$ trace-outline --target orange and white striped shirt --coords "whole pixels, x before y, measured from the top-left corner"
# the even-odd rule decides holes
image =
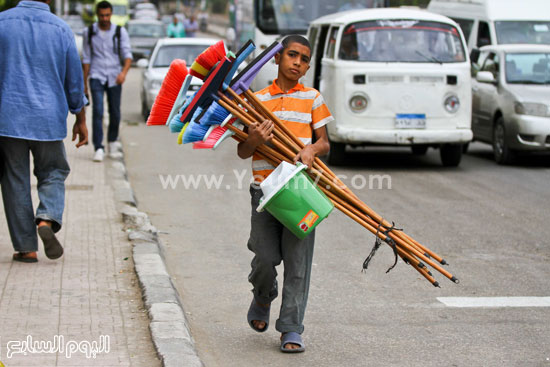
[[[306,145],[312,142],[313,131],[324,126],[328,123],[334,120],[320,92],[313,88],[304,87],[302,84],[298,84],[286,93],[279,88],[275,80],[271,85],[255,93],[255,94],[274,115],[278,118]],[[253,154],[252,169],[255,183],[258,184],[266,178],[275,168],[256,154]]]

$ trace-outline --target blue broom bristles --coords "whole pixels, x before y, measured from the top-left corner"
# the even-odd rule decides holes
[[[170,131],[173,133],[179,133],[185,124],[180,120],[183,113],[183,108],[170,120],[169,125]]]
[[[199,141],[203,140],[204,136],[207,132],[210,126],[204,126],[199,124],[197,120],[198,116],[203,112],[203,108],[197,107],[192,117],[189,125],[183,135],[182,142],[184,144],[192,142]]]
[[[194,98],[197,93],[196,91],[194,94],[188,97],[185,101],[185,102],[176,115],[171,119],[169,123],[170,131],[174,133],[179,133],[185,124],[186,123],[181,121],[181,118],[185,110],[189,105]]]
[[[216,102],[213,102],[210,106],[206,111],[200,120],[200,124],[208,126],[213,125],[218,125],[222,123],[227,117],[230,113],[226,109]]]
[[[189,125],[185,131],[183,135],[182,143],[185,144],[189,143],[194,142],[202,141],[205,135],[209,128],[208,126],[204,126],[199,124],[192,120]]]

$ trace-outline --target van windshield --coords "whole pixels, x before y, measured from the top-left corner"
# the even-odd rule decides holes
[[[465,52],[458,30],[451,25],[437,22],[414,20],[377,20],[351,24],[344,29],[339,52],[339,58],[345,60],[380,62],[427,62],[442,63],[465,62]]]
[[[550,21],[496,21],[495,26],[497,37],[498,44],[550,44]]]
[[[550,54],[546,53],[507,53],[505,59],[505,70],[507,83],[512,84],[550,84]]]

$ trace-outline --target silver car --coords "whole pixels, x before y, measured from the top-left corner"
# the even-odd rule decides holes
[[[473,92],[472,115],[472,128],[475,140],[492,144],[495,161],[500,164],[510,163],[518,151],[550,151],[550,45],[496,45],[481,48],[478,60],[474,65],[476,74],[472,84]]]
[[[145,59],[138,60],[138,66],[143,68],[141,94],[142,115],[146,121],[150,111],[171,63],[175,59],[184,59],[189,69],[197,56],[209,47],[219,41],[218,39],[206,38],[163,38],[157,42],[149,60]],[[193,77],[188,93],[189,96],[201,87],[202,83],[200,79]]]
[[[154,20],[130,20],[127,24],[127,28],[130,40],[131,50],[134,60],[138,60],[142,58],[148,58],[150,55],[158,39],[165,37],[165,28],[161,21]]]

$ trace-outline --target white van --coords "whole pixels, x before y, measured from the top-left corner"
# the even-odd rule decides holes
[[[327,126],[330,143],[329,164],[344,164],[346,145],[356,146],[365,145],[410,146],[414,154],[425,154],[429,147],[440,148],[442,163],[447,166],[456,166],[460,163],[463,145],[472,140],[471,121],[471,83],[469,58],[463,35],[458,25],[447,17],[420,10],[390,8],[349,11],[338,13],[320,18],[311,23],[308,32],[309,40],[314,47],[312,54],[311,67],[304,79],[304,83],[317,89],[321,92],[336,120]]]
[[[432,12],[444,15],[452,19],[460,25],[467,41],[468,46],[470,50],[487,45],[506,44],[550,44],[550,0],[431,0],[427,9]]]

